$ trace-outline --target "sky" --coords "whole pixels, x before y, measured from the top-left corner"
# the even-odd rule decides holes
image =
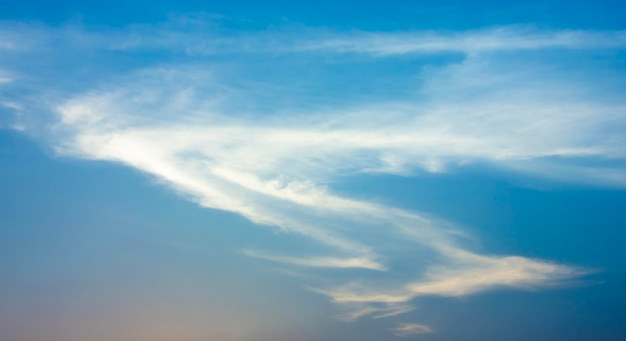
[[[619,1],[528,1],[510,4],[491,1],[342,2],[232,1],[0,1],[0,340],[14,341],[373,340],[626,340],[626,249],[626,96],[626,7]]]

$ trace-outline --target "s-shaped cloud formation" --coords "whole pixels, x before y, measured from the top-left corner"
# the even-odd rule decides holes
[[[290,255],[258,250],[244,251],[252,257],[309,268],[358,268],[378,272],[375,282],[356,276],[347,282],[310,286],[348,309],[342,318],[349,321],[369,315],[376,319],[411,312],[415,298],[431,295],[457,297],[501,287],[524,289],[549,287],[585,273],[583,269],[525,257],[482,254],[463,246],[463,232],[453,224],[428,215],[334,194],[331,184],[346,176],[368,173],[412,174],[420,171],[443,172],[449,167],[478,162],[554,178],[617,186],[626,185],[621,166],[606,166],[605,161],[626,159],[626,137],[613,127],[626,124],[624,100],[593,100],[593,87],[583,82],[559,81],[569,75],[568,71],[553,67],[548,59],[532,63],[505,54],[512,49],[564,49],[624,49],[624,32],[532,32],[511,28],[445,35],[426,33],[303,38],[301,43],[274,46],[276,39],[262,49],[240,53],[270,53],[269,60],[285,53],[296,59],[305,55],[357,53],[371,54],[372,62],[398,54],[458,50],[466,54],[461,61],[423,70],[412,97],[368,101],[363,95],[345,105],[323,103],[307,111],[292,105],[281,105],[280,98],[292,95],[288,87],[271,87],[271,79],[266,84],[279,101],[268,109],[254,111],[255,105],[242,105],[241,98],[251,103],[262,98],[263,89],[237,86],[214,69],[212,60],[191,61],[174,59],[165,66],[144,67],[77,93],[69,90],[61,98],[43,105],[60,117],[51,129],[51,142],[60,155],[120,163],[147,173],[200,206],[236,212],[256,223],[307,236],[325,246],[324,254]],[[138,39],[121,47],[119,32],[115,37],[97,36],[116,51],[134,51],[146,45],[166,49],[203,39],[191,33],[176,41]],[[414,259],[415,274],[401,280],[391,275],[395,261]],[[408,323],[393,330],[402,335],[433,332],[430,327]],[[237,46],[237,38],[229,36],[229,46]],[[255,38],[245,37],[247,44]]]

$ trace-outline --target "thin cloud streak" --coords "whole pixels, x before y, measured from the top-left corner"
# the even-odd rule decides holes
[[[525,50],[554,49],[613,49],[626,47],[626,31],[560,30],[541,30],[531,25],[498,26],[484,29],[465,31],[424,31],[372,32],[363,31],[333,32],[313,28],[285,27],[252,33],[243,33],[227,29],[221,20],[215,21],[180,16],[158,25],[131,25],[118,29],[89,30],[79,25],[68,25],[54,28],[41,25],[30,25],[11,23],[0,24],[0,49],[9,50],[31,49],[48,45],[53,41],[68,47],[130,52],[157,51],[195,56],[229,54],[276,54],[321,52],[366,54],[380,57],[420,53],[461,52],[468,53]]]
[[[313,257],[307,258],[283,256],[270,254],[265,252],[250,250],[245,250],[243,253],[248,256],[271,261],[276,262],[289,264],[306,267],[335,268],[358,268],[382,271],[386,269],[380,264],[365,258],[344,258],[322,257]]]
[[[414,53],[423,53],[458,52],[471,53],[495,51],[532,50],[553,48],[560,49],[604,49],[621,48],[626,46],[626,31],[591,31],[569,30],[542,31],[529,26],[507,26],[464,32],[411,31],[390,33],[382,32],[368,32],[330,33],[314,29],[296,30],[297,34],[293,34],[289,29],[269,31],[251,35],[225,35],[218,27],[200,22],[191,30],[191,34],[186,31],[167,30],[168,24],[155,34],[153,27],[132,27],[129,33],[118,32],[116,40],[108,46],[115,50],[168,49],[191,55],[213,55],[223,53],[286,53],[301,52],[363,53],[382,57]]]
[[[402,337],[420,334],[425,334],[434,333],[434,329],[431,327],[426,325],[414,323],[403,323],[392,329],[391,329],[397,337],[398,336]]]
[[[443,33],[434,31],[428,32],[377,33],[361,32],[346,36],[330,37],[312,42],[304,46],[302,50],[324,50],[348,53],[363,53],[384,56],[398,55],[410,53],[423,53],[448,52],[456,51],[470,53],[496,51],[531,50],[556,48],[575,49],[620,48],[626,46],[626,31],[605,32],[599,31],[582,31],[572,30],[540,31],[528,26],[510,26],[465,32],[451,32]]]

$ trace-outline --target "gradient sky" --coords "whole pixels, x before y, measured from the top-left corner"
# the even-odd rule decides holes
[[[626,340],[626,190],[626,6],[618,1],[526,1],[504,6],[494,1],[399,2],[363,1],[328,2],[96,1],[0,1],[0,341],[382,340]]]

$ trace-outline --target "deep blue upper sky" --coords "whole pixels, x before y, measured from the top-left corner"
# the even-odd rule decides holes
[[[626,338],[626,267],[624,263],[626,187],[626,10],[618,1],[538,1],[509,4],[457,1],[392,4],[381,2],[178,2],[5,1],[0,2],[0,340],[384,340],[620,340]]]
[[[45,1],[25,1],[3,0],[2,18],[8,20],[28,20],[41,21],[57,25],[74,20],[90,25],[117,26],[135,23],[157,22],[172,14],[196,14],[201,13],[229,17],[241,22],[241,27],[260,28],[287,23],[343,29],[383,30],[414,29],[467,29],[487,26],[532,23],[542,27],[588,29],[624,29],[623,2],[610,0],[598,1],[528,1],[503,4],[497,1],[482,1],[469,3],[465,1],[447,1],[443,2],[423,1],[391,5],[380,1],[340,1],[297,2],[289,1],[238,1],[234,2],[212,1],[171,1],[163,0],[151,1],[149,5],[140,1],[113,1],[105,3],[97,1],[76,1],[60,0],[53,3]]]

